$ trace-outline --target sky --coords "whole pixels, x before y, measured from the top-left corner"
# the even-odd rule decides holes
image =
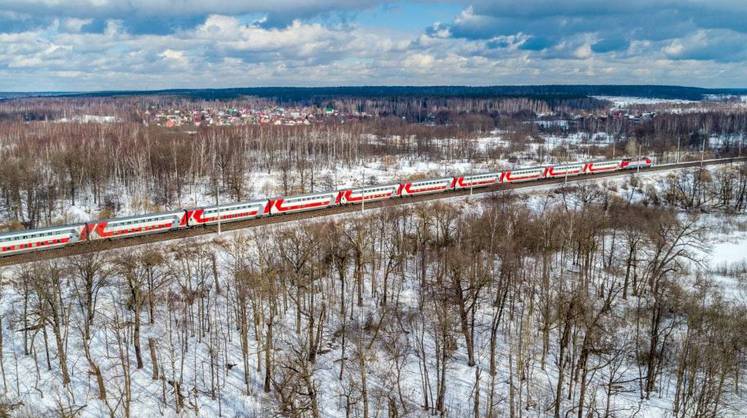
[[[0,91],[69,91],[276,86],[591,84],[659,84],[710,87],[747,87],[747,0],[491,0],[453,1],[331,0],[0,0]]]

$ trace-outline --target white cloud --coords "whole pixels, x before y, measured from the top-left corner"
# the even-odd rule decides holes
[[[165,51],[160,54],[160,56],[167,60],[173,61],[182,64],[187,64],[188,60],[183,51],[178,51],[170,49],[166,49]]]
[[[406,57],[403,63],[405,67],[414,68],[418,70],[423,70],[430,69],[434,63],[434,58],[431,54],[418,53],[414,53],[416,54],[411,54]]]
[[[591,45],[587,43],[578,47],[574,50],[573,55],[575,58],[582,59],[587,59],[591,57],[592,55]]]
[[[668,44],[663,47],[662,50],[666,55],[674,57],[681,55],[685,48],[681,40],[679,39],[675,39]]]
[[[142,89],[184,87],[219,87],[268,85],[441,84],[624,83],[635,84],[658,83],[712,86],[741,85],[745,79],[744,65],[734,60],[725,61],[706,55],[715,45],[732,51],[733,56],[745,60],[741,53],[747,40],[730,30],[707,30],[671,40],[632,40],[626,49],[603,54],[594,53],[593,45],[600,39],[596,34],[582,33],[564,37],[548,48],[532,50],[523,47],[532,37],[524,32],[478,39],[448,36],[439,24],[419,35],[353,25],[335,25],[296,19],[279,28],[247,23],[234,16],[212,14],[189,27],[165,34],[131,33],[121,19],[107,19],[100,31],[92,33],[87,30],[91,18],[60,18],[53,24],[14,33],[0,33],[0,90],[67,90]],[[460,15],[459,19],[479,19],[468,9]],[[680,59],[688,59],[688,66],[681,66]]]
[[[81,31],[83,27],[92,23],[93,19],[66,18],[61,21],[60,27],[64,30],[68,32],[72,32],[76,33]]]

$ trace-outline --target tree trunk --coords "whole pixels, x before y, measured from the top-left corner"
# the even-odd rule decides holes
[[[137,369],[142,369],[143,367],[142,353],[141,349],[140,332],[140,327],[141,323],[140,318],[140,304],[137,302],[135,302],[134,317],[134,325],[133,336],[135,353],[136,357]]]
[[[148,342],[151,360],[152,366],[152,380],[157,381],[159,377],[159,369],[156,352],[156,344],[155,339],[151,337],[152,338],[148,338]]]
[[[89,363],[89,366],[96,379],[98,390],[98,400],[106,400],[107,395],[106,388],[102,373],[99,367],[94,360],[90,352],[90,348],[88,342],[83,343],[84,352],[85,356]]]
[[[67,362],[67,358],[65,350],[64,342],[61,334],[61,330],[57,326],[53,326],[53,333],[55,338],[57,349],[58,354],[58,358],[62,375],[62,381],[63,385],[67,385],[71,382],[68,369]]]
[[[271,389],[271,385],[273,366],[272,358],[273,342],[273,325],[274,315],[271,311],[267,324],[267,334],[265,340],[265,370],[264,385],[263,389],[265,393],[269,393]]]

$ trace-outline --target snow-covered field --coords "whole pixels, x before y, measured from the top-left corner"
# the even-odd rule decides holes
[[[695,103],[694,101],[681,99],[646,98],[640,97],[612,96],[591,96],[597,99],[609,101],[613,103],[614,107],[621,108],[627,107],[633,105],[667,104],[686,104]]]

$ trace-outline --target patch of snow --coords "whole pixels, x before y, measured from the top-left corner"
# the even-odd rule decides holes
[[[646,105],[663,103],[670,104],[685,104],[694,103],[696,102],[691,100],[677,99],[651,98],[622,96],[590,96],[596,99],[609,101],[613,103],[615,107],[625,107],[633,105]]]

